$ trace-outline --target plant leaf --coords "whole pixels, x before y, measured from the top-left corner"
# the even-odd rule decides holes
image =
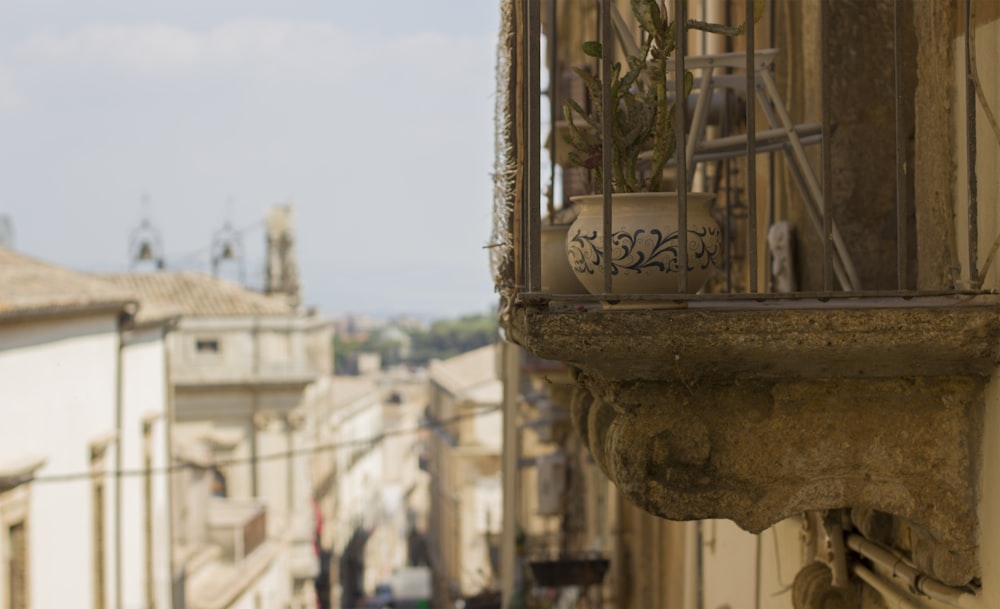
[[[633,14],[639,23],[640,27],[647,32],[651,34],[658,32],[657,24],[661,21],[660,17],[659,8],[655,0],[631,0],[631,6]]]
[[[584,53],[589,56],[600,59],[603,57],[603,53],[602,44],[598,41],[587,41],[583,43],[582,48]]]

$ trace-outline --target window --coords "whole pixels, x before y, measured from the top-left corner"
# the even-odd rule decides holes
[[[27,609],[28,605],[27,598],[28,586],[27,540],[25,522],[21,521],[8,527],[6,543],[7,581],[7,609]]]
[[[107,601],[107,570],[106,565],[107,557],[105,549],[106,535],[105,519],[106,515],[105,484],[105,454],[109,445],[117,440],[116,434],[110,434],[92,443],[90,448],[91,484],[92,545],[93,605],[94,609],[105,609]]]
[[[44,459],[30,459],[21,461],[12,467],[0,467],[4,472],[4,476],[0,478],[0,590],[0,609],[26,609],[31,606],[30,598],[29,543],[30,545],[29,506],[30,482],[36,470],[44,465]]]
[[[201,353],[219,353],[219,341],[216,339],[196,339],[196,352]]]

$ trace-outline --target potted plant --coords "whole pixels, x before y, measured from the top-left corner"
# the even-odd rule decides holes
[[[588,112],[570,98],[563,108],[570,132],[563,139],[571,146],[570,163],[596,172],[596,191],[600,194],[603,183],[603,130],[606,124],[611,131],[611,180],[614,229],[610,259],[615,293],[677,293],[679,269],[678,247],[687,245],[688,290],[697,292],[706,282],[712,268],[718,266],[722,251],[722,232],[709,211],[712,194],[688,193],[687,239],[680,240],[677,224],[677,193],[664,191],[663,171],[676,152],[675,103],[669,93],[669,60],[675,50],[675,25],[656,0],[631,0],[631,10],[642,32],[641,43],[636,54],[627,56],[627,71],[620,62],[613,62],[610,78],[611,116],[604,117],[602,107],[603,84],[599,76],[575,68],[591,95],[593,111]],[[574,197],[581,211],[567,234],[566,248],[569,261],[581,283],[593,294],[603,293],[603,194]],[[689,28],[730,35],[742,34],[747,23],[734,27],[688,20]],[[584,54],[600,59],[605,51],[599,42],[584,42]],[[693,74],[684,74],[684,102],[693,87]],[[756,1],[753,14],[761,16],[763,0]],[[651,151],[651,162],[641,163],[640,154]]]

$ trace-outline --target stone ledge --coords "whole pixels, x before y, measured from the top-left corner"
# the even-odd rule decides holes
[[[841,301],[824,303],[788,303],[787,307],[726,307],[715,310],[694,305],[678,309],[626,310],[551,310],[545,307],[514,307],[507,328],[510,337],[534,354],[596,372],[611,380],[691,380],[703,377],[878,377],[988,374],[996,363],[1000,336],[1000,306],[995,301],[981,302],[935,299],[922,307],[901,299],[875,299],[847,304]]]

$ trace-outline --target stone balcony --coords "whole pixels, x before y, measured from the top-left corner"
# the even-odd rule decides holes
[[[521,304],[513,308],[507,326],[508,336],[534,354],[570,365],[577,384],[572,410],[574,424],[603,470],[635,504],[669,519],[729,518],[754,533],[798,512],[846,507],[889,514],[904,520],[922,544],[914,559],[945,582],[965,583],[976,576],[977,492],[986,382],[996,366],[1000,333],[1000,301],[990,295],[973,299],[958,297],[764,301],[692,301],[681,307],[622,310],[596,304]]]

